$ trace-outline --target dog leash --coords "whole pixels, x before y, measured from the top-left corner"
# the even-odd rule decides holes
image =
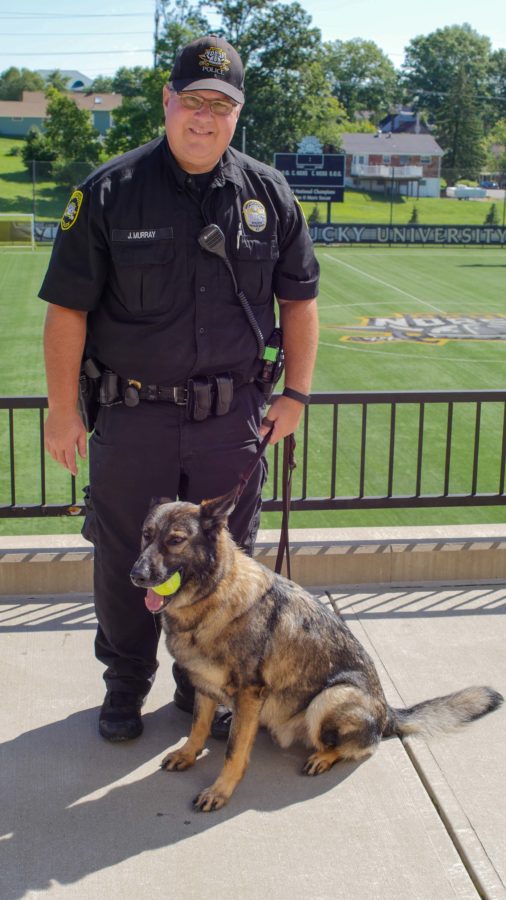
[[[291,497],[292,477],[296,464],[294,455],[296,444],[293,433],[284,437],[283,448],[282,487],[282,518],[279,543],[275,566],[275,572],[280,575],[285,555],[286,561],[287,578],[291,578],[289,539],[289,518]],[[260,443],[253,459],[240,477],[235,502],[237,503],[265,450],[274,429],[274,422]]]
[[[289,542],[289,519],[291,499],[292,479],[293,472],[296,466],[295,455],[296,441],[293,433],[284,437],[283,450],[282,489],[282,519],[280,533],[280,538],[275,566],[275,572],[280,575],[285,555],[286,557],[286,567],[287,577],[291,579],[290,551]]]

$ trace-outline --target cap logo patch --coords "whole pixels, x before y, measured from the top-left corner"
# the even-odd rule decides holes
[[[225,51],[217,47],[208,47],[203,54],[199,54],[199,64],[203,71],[213,74],[223,74],[227,72],[230,67],[231,63],[227,56]]]
[[[246,201],[243,205],[243,214],[246,224],[251,231],[260,232],[265,229],[267,222],[267,215],[265,207],[260,201],[253,199]]]
[[[74,225],[77,220],[82,203],[83,197],[83,193],[76,189],[71,196],[61,219],[60,224],[62,230],[69,230]]]

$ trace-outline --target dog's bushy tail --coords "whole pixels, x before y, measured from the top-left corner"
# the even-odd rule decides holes
[[[422,702],[406,709],[389,709],[389,721],[383,736],[395,735],[402,736],[418,733],[433,735],[455,730],[498,708],[503,701],[502,695],[493,689],[485,686],[473,686],[448,695]]]

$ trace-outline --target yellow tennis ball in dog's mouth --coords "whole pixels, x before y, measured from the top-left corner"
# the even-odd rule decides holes
[[[154,586],[151,588],[155,593],[161,596],[169,596],[177,592],[181,585],[181,575],[179,571],[174,572],[172,576],[160,585]]]

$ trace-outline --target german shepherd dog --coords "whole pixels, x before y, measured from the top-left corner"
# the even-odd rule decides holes
[[[223,770],[214,783],[195,798],[193,807],[202,811],[217,810],[226,804],[245,772],[259,725],[266,726],[283,749],[300,739],[311,749],[302,771],[308,775],[320,775],[340,760],[358,760],[373,753],[383,736],[444,732],[466,724],[497,708],[504,698],[491,688],[475,686],[404,709],[393,709],[386,701],[373,661],[341,618],[300,587],[245,555],[233,542],[226,524],[236,500],[236,490],[198,505],[187,502],[157,502],[150,510],[143,525],[141,553],[130,574],[134,585],[148,589],[145,603],[153,613],[161,613],[169,652],[189,674],[196,689],[193,720],[190,736],[182,747],[167,754],[160,765],[167,770],[182,771],[193,765],[206,744],[217,703],[232,707],[233,715]],[[164,597],[150,589],[177,575],[172,582],[178,588]]]

